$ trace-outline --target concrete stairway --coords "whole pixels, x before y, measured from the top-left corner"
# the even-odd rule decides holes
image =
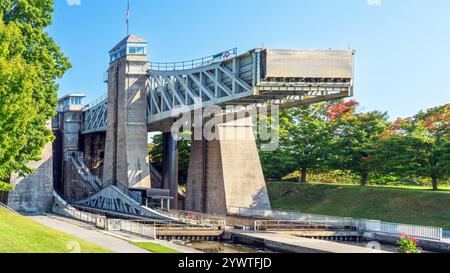
[[[163,181],[163,177],[160,171],[155,167],[151,164],[149,164],[149,168],[151,177],[152,185],[157,185],[161,187],[162,189]]]
[[[76,169],[78,173],[81,177],[83,181],[84,182],[89,184],[95,192],[101,191],[100,190],[102,186],[102,185],[101,181],[99,177],[93,175],[81,159],[76,157],[72,156],[68,158],[72,164],[72,166]]]

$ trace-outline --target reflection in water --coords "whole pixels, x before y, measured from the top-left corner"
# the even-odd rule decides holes
[[[172,241],[174,243],[195,249],[201,251],[205,253],[270,253],[271,251],[264,249],[243,245],[236,244],[230,241],[213,242],[207,241]],[[337,242],[340,243],[369,248],[374,247],[368,242]],[[385,251],[392,252],[398,252],[394,245],[383,244],[379,244],[376,248],[380,248]]]
[[[178,244],[198,250],[207,253],[269,253],[269,251],[262,249],[241,245],[236,244],[230,241],[215,242],[203,241],[174,241],[174,243]]]

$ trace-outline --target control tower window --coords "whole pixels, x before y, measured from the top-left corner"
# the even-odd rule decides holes
[[[129,47],[129,54],[145,54],[145,47]]]
[[[78,97],[71,97],[71,104],[74,105],[81,105],[82,103],[82,98]]]

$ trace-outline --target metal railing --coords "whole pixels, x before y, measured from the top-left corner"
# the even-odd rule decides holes
[[[106,226],[106,216],[87,212],[76,209],[68,203],[54,190],[53,193],[54,198],[54,202],[52,208],[52,212],[55,214],[78,220],[85,222],[94,224],[98,227],[104,229]]]
[[[0,207],[1,207],[15,214],[19,214],[17,212],[6,205],[0,202]]]
[[[175,62],[149,62],[149,69],[152,70],[164,71],[185,70],[198,68],[221,62],[233,58],[237,56],[237,48],[234,48],[227,50],[217,54],[202,58],[187,61]]]
[[[108,219],[107,222],[106,230],[113,231],[122,231],[133,234],[139,235],[143,237],[152,239],[156,239],[156,227],[154,226],[143,224],[139,222],[133,221],[124,220],[116,219]]]
[[[353,226],[348,226],[345,222],[341,221],[330,221],[330,222],[326,220],[322,221],[306,220],[256,220],[255,223],[255,230],[262,231],[278,231],[311,230],[328,230],[336,231],[349,230],[354,230]]]
[[[79,157],[79,153],[74,153],[74,155],[68,156],[68,158],[71,162],[77,171],[80,176],[81,176],[82,180],[90,184],[91,187],[97,192],[101,189],[102,185],[101,183],[101,179],[98,177],[93,175],[84,163],[82,159]]]
[[[367,232],[372,232],[398,236],[404,234],[424,239],[442,240],[443,234],[442,228],[435,227],[421,226],[405,224],[391,223],[374,220],[348,218],[319,215],[288,211],[265,210],[233,207],[229,207],[229,214],[251,217],[267,219],[273,218],[281,221],[286,220],[288,222],[281,222],[278,224],[269,220],[262,220],[255,222],[255,228],[263,228],[268,227],[274,229],[275,227],[282,228],[289,226],[289,221],[292,221],[292,227],[298,226],[315,225],[321,225],[327,228],[352,228],[358,231]]]
[[[84,222],[88,223],[93,224],[100,228],[105,229],[107,224],[106,223],[107,219],[106,216],[87,212],[75,209],[76,208],[64,208],[57,206],[53,206],[52,211],[54,214],[59,215],[78,220]]]
[[[404,234],[420,238],[437,240],[441,241],[443,237],[443,232],[442,228],[404,224],[393,223],[371,220],[360,219],[356,221],[358,230],[370,232],[398,235]]]
[[[149,168],[150,172],[153,177],[151,178],[155,178],[158,181],[155,181],[162,184],[163,182],[163,178],[161,172],[155,167],[151,164],[150,163]]]
[[[100,97],[95,100],[87,105],[86,104],[85,110],[93,108],[98,105],[104,102],[108,97],[108,93],[103,94],[101,97]]]
[[[165,210],[156,210],[159,212],[167,216],[175,219],[181,222],[191,225],[200,226],[204,226],[215,229],[224,229],[226,226],[226,220],[222,218],[211,216],[193,212],[186,211],[172,210],[169,211]]]

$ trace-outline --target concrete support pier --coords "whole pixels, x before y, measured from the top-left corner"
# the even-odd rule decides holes
[[[188,176],[188,187],[186,199],[186,210],[218,215],[227,215],[230,207],[239,207],[261,209],[271,209],[265,181],[253,132],[253,126],[250,118],[237,120],[223,123],[215,127],[216,139],[208,141],[204,135],[202,140],[196,140],[195,133],[190,158]]]
[[[130,35],[123,40],[110,52],[111,62],[108,74],[108,109],[107,113],[108,121],[103,176],[103,183],[116,185],[122,188],[126,188],[143,190],[151,188],[147,149],[147,95],[145,86],[147,78],[147,71],[146,42],[137,37]]]

